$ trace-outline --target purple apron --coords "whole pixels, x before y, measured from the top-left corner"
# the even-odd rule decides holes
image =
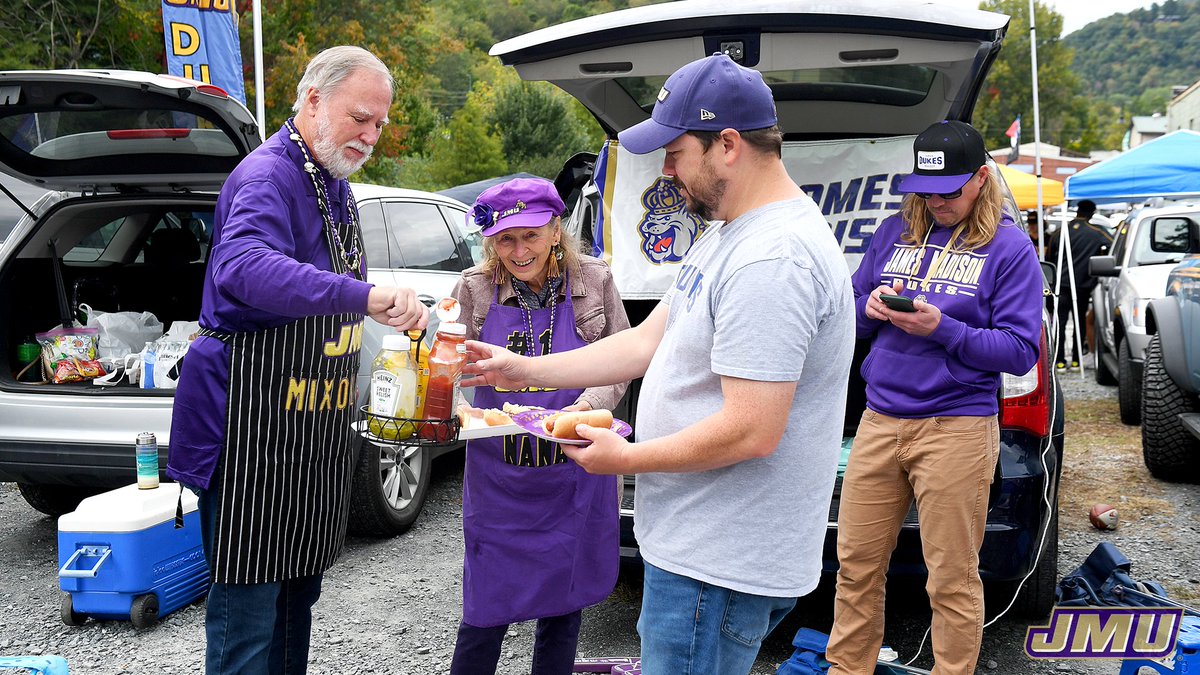
[[[592,476],[563,454],[557,444],[525,434],[468,441],[464,477],[463,518],[465,546],[463,590],[463,620],[471,626],[490,627],[543,617],[560,616],[600,602],[611,593],[617,579],[619,529],[616,476]],[[539,353],[561,352],[576,349],[587,344],[577,335],[569,285],[565,285],[566,303],[532,311],[530,321]],[[529,336],[524,309],[502,305],[494,298],[478,339],[523,353]],[[505,402],[557,409],[574,403],[582,389],[499,391],[484,386],[475,390],[475,407],[500,409]],[[551,311],[555,314],[551,337]]]

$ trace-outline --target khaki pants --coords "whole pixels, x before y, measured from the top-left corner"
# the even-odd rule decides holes
[[[939,417],[923,419],[896,419],[868,409],[863,415],[844,478],[839,507],[838,553],[840,565],[837,577],[834,623],[826,655],[833,674],[872,674],[883,638],[886,571],[902,524],[914,496],[917,501],[923,552],[929,575],[926,587],[932,610],[932,634],[935,675],[969,675],[974,673],[981,640],[984,610],[982,585],[978,573],[978,553],[983,539],[989,489],[998,455],[999,435],[997,417]]]

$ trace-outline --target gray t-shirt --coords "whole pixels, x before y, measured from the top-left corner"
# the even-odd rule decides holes
[[[687,254],[675,282],[662,299],[670,307],[665,333],[645,375],[637,415],[639,438],[650,439],[672,434],[718,411],[722,405],[721,376],[769,382],[797,381],[784,437],[772,455],[705,472],[640,474],[637,479],[635,533],[645,560],[664,570],[742,592],[778,597],[803,596],[817,586],[829,507],[842,438],[848,373],[854,345],[854,305],[848,267],[825,219],[811,199],[805,197],[760,207],[718,227],[710,228]]]

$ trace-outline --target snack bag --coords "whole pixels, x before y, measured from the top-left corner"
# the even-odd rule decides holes
[[[106,371],[97,358],[97,347],[99,332],[96,328],[58,328],[35,336],[42,349],[43,360],[54,383],[77,382],[106,375]]]

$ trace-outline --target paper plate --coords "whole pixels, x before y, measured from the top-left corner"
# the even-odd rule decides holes
[[[588,445],[592,442],[588,440],[580,440],[556,438],[546,432],[542,422],[546,417],[562,412],[561,410],[546,409],[525,411],[511,415],[513,422],[527,432],[538,437],[563,444],[574,445]],[[631,425],[618,419],[614,419],[610,429],[614,432],[624,437],[628,437],[632,431]]]

